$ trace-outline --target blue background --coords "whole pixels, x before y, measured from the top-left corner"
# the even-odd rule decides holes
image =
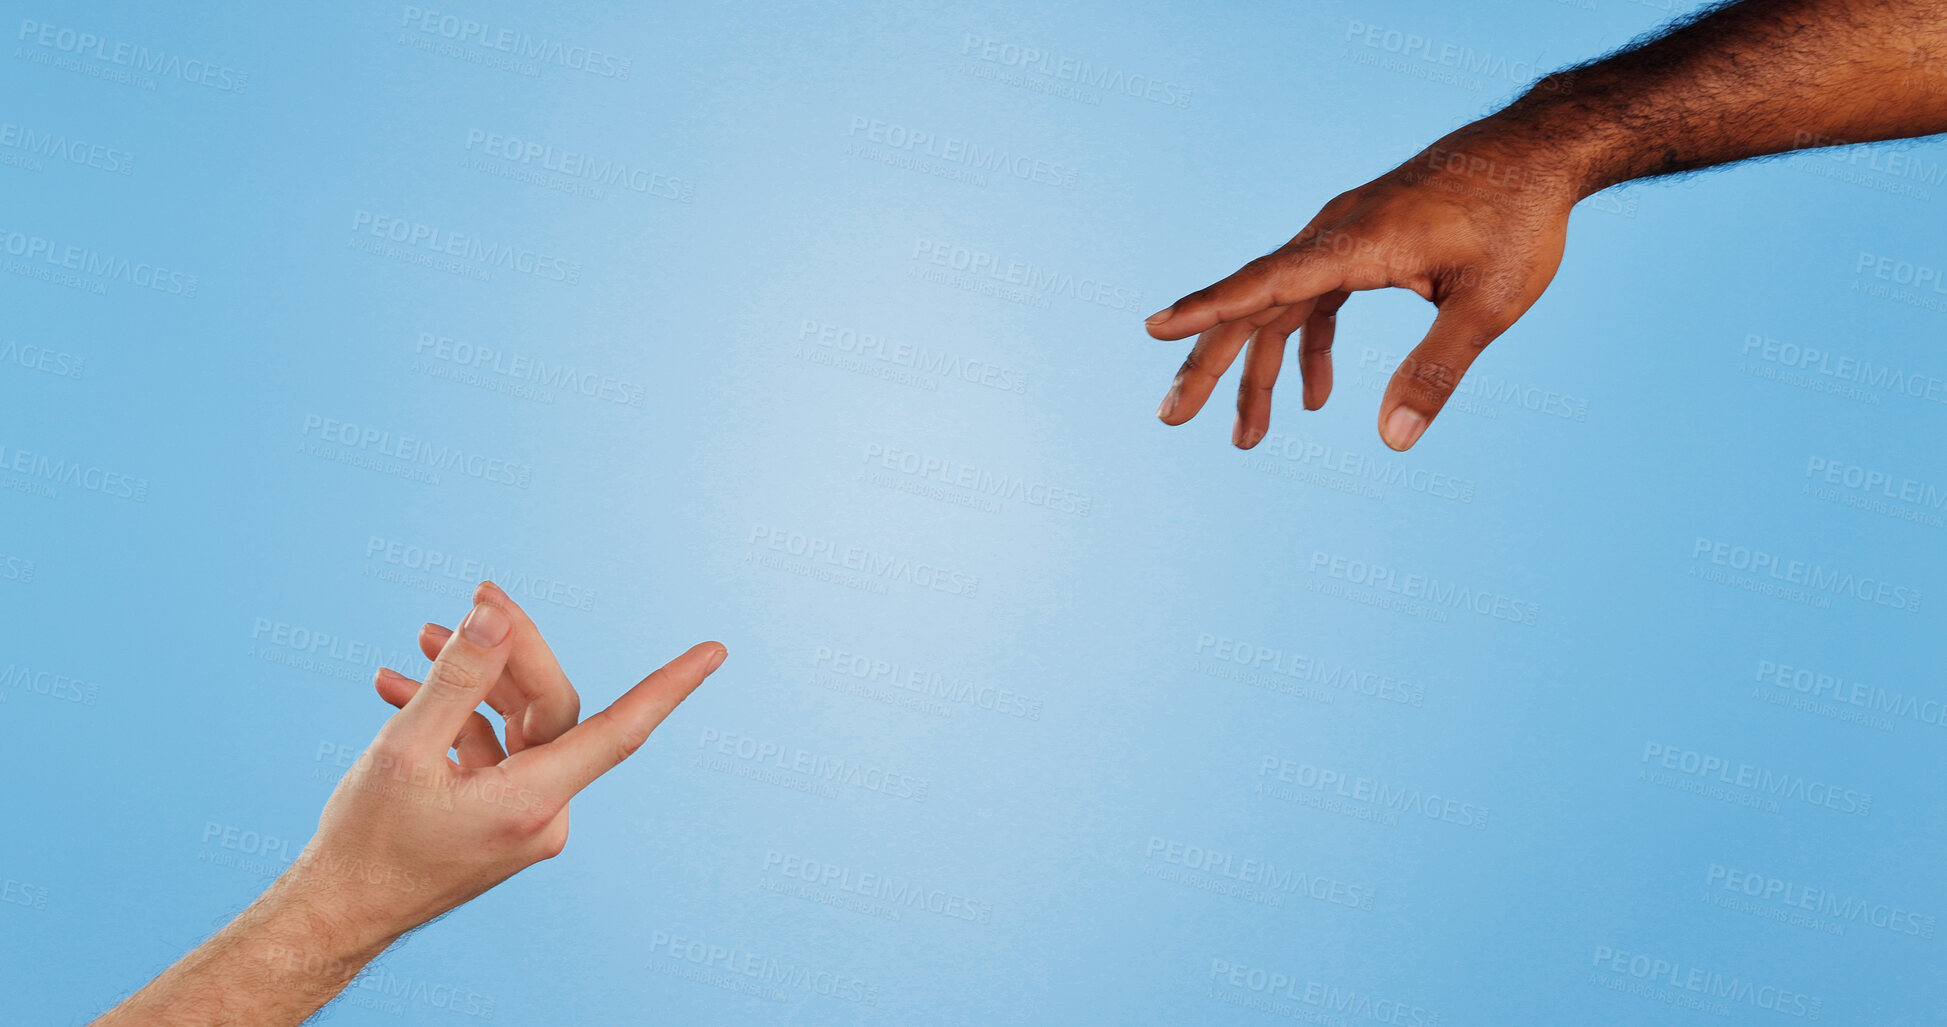
[[[311,834],[335,776],[390,712],[368,685],[378,661],[417,675],[416,626],[461,617],[472,580],[491,574],[530,609],[593,710],[695,640],[722,639],[731,658],[636,757],[578,798],[570,848],[408,939],[326,1014],[330,1023],[958,1022],[1683,1023],[1937,1023],[1942,1017],[1941,625],[1943,293],[1880,279],[1939,266],[1946,155],[1937,143],[1827,151],[1601,194],[1577,208],[1562,273],[1410,454],[1390,454],[1373,429],[1380,387],[1432,315],[1408,293],[1356,295],[1340,319],[1337,391],[1322,412],[1301,410],[1293,360],[1263,447],[1230,449],[1230,378],[1201,418],[1172,430],[1151,416],[1185,348],[1145,337],[1141,317],[1289,238],[1321,205],[1514,94],[1537,73],[1614,48],[1670,16],[1655,4],[1533,1],[1494,5],[772,5],[548,10],[515,3],[22,7],[5,28],[0,145],[0,546],[1,1002],[7,1023],[85,1023],[242,909]],[[1797,602],[1711,554],[1757,551],[1918,592],[1917,610],[1828,593]],[[370,232],[379,217],[545,257],[572,283],[460,256],[453,274]],[[1383,608],[1357,579],[1375,564],[1523,603],[1532,625],[1452,606]],[[1852,812],[1682,771],[1685,753],[1816,785]],[[486,152],[490,134],[628,167],[608,185]],[[1920,483],[1920,502],[1871,501],[1807,468],[1852,467]],[[985,171],[896,145],[918,132],[1031,160]],[[875,772],[878,790],[739,757],[739,744]],[[181,276],[67,272],[21,249],[39,245]],[[1035,268],[1036,288],[953,275],[954,253]],[[408,438],[514,470],[428,472]],[[892,453],[974,474],[1002,496],[907,472]],[[749,954],[773,979],[690,962],[709,947]],[[1841,694],[1807,695],[1775,666],[1845,680]],[[116,65],[115,43],[201,64]],[[1843,358],[1899,373],[1865,383],[1837,372]],[[439,15],[488,26],[452,40]],[[573,380],[522,378],[537,359]]]

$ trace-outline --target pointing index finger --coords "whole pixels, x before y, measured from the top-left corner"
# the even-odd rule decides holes
[[[720,643],[708,642],[696,645],[637,684],[607,708],[588,717],[554,741],[532,747],[510,757],[503,767],[524,777],[531,787],[567,799],[635,752],[669,713],[724,661],[727,652]]]

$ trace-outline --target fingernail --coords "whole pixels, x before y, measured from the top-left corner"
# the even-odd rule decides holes
[[[706,675],[713,673],[724,661],[727,656],[727,649],[719,646],[710,658],[705,670]]]
[[[1179,389],[1173,385],[1160,404],[1156,415],[1159,419],[1166,420],[1172,415],[1178,405],[1179,397]]]
[[[474,607],[461,624],[461,630],[467,641],[477,646],[490,647],[497,645],[508,636],[511,623],[506,613],[495,605],[483,603]]]
[[[1382,431],[1382,438],[1389,447],[1398,451],[1403,451],[1413,446],[1428,425],[1427,419],[1418,413],[1402,405],[1394,409],[1387,419]]]
[[[1264,435],[1263,431],[1254,428],[1243,433],[1241,437],[1234,440],[1239,448],[1248,450],[1257,445]]]
[[[1148,325],[1154,325],[1166,321],[1172,314],[1174,309],[1173,305],[1162,310],[1148,317],[1145,323]]]

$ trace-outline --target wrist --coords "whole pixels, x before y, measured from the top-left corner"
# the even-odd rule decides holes
[[[302,863],[295,864],[257,899],[249,912],[259,927],[260,949],[267,962],[281,965],[282,970],[348,982],[359,970],[402,936],[409,925],[395,925],[360,900],[355,885],[319,877]]]
[[[1476,134],[1484,147],[1507,154],[1548,179],[1553,188],[1564,194],[1569,205],[1630,178],[1615,167],[1618,146],[1599,107],[1589,101],[1590,82],[1577,82],[1575,72],[1564,72],[1544,77],[1512,104],[1460,130]]]
[[[1584,190],[1584,174],[1575,156],[1516,122],[1496,120],[1496,115],[1461,127],[1424,149],[1403,167],[1412,183],[1430,185],[1472,200],[1559,208],[1563,213],[1593,190]]]

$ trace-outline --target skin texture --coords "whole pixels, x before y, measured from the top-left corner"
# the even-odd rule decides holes
[[[1616,184],[1799,149],[1947,132],[1947,3],[1940,0],[1749,0],[1708,8],[1617,54],[1545,77],[1510,107],[1450,134],[1382,177],[1335,198],[1286,245],[1148,318],[1148,332],[1162,341],[1199,336],[1157,412],[1165,424],[1182,424],[1198,414],[1221,377],[1243,352],[1233,445],[1251,449],[1269,429],[1272,394],[1289,335],[1297,331],[1305,409],[1321,407],[1331,392],[1331,349],[1337,314],[1350,292],[1390,287],[1412,289],[1439,309],[1425,340],[1402,361],[1380,403],[1378,426],[1386,445],[1404,451],[1417,442],[1482,350],[1531,308],[1552,280],[1564,253],[1570,209],[1583,198]]]
[[[420,631],[420,647],[434,662],[423,683],[382,668],[374,679],[380,696],[399,708],[333,792],[310,844],[261,897],[218,934],[94,1023],[103,1027],[134,1025],[298,1025],[342,990],[364,965],[410,930],[455,908],[536,862],[557,856],[568,842],[570,798],[637,750],[669,712],[723,662],[726,650],[715,642],[698,644],[637,684],[608,708],[578,723],[579,698],[528,615],[495,585],[482,583],[458,632],[431,623]],[[506,746],[477,707],[485,702],[505,718]]]

